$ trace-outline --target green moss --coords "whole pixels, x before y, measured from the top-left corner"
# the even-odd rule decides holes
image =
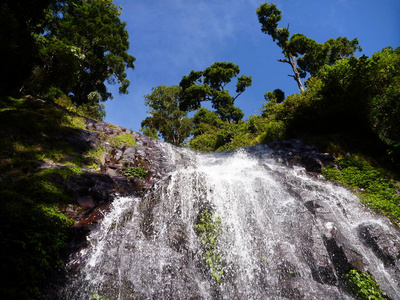
[[[129,134],[123,134],[121,135],[117,135],[114,139],[112,143],[115,146],[119,148],[126,147],[131,147],[136,145],[136,141],[134,139],[133,135]]]
[[[222,258],[218,250],[218,243],[217,245],[218,238],[221,233],[220,225],[221,223],[221,217],[214,217],[212,212],[206,209],[200,213],[198,222],[194,226],[194,228],[201,239],[202,247],[204,252],[203,257],[203,261],[214,280],[218,283],[220,283],[222,279],[223,274],[222,265]]]
[[[148,173],[148,171],[139,166],[134,166],[136,167],[129,167],[125,169],[124,174],[126,177],[130,178],[135,177],[139,178],[144,179]]]
[[[87,156],[96,159],[101,159],[102,155],[105,153],[106,149],[102,146],[97,146],[96,148],[92,149],[87,152]]]
[[[360,272],[356,270],[352,270],[344,276],[348,281],[348,286],[351,292],[356,296],[358,300],[382,300],[387,299],[383,294],[378,284],[372,276],[364,272]]]
[[[347,187],[355,190],[360,197],[362,202],[374,210],[378,211],[392,220],[396,224],[400,225],[400,198],[399,194],[400,190],[398,185],[389,178],[374,168],[365,160],[355,156],[352,156],[336,160],[340,170],[338,170],[332,167],[323,168],[322,171],[326,179],[340,183]]]

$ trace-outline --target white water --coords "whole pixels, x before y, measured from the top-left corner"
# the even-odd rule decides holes
[[[267,149],[259,148],[249,154],[243,150],[228,154],[198,155],[192,167],[187,167],[174,171],[167,182],[160,183],[154,190],[143,198],[119,198],[114,201],[112,210],[106,215],[99,228],[89,236],[90,246],[81,252],[81,267],[64,291],[65,299],[90,299],[93,294],[99,294],[106,298],[115,299],[353,299],[342,287],[340,269],[335,263],[336,252],[332,250],[332,240],[345,247],[347,256],[355,258],[352,264],[359,265],[372,274],[385,292],[393,299],[400,299],[398,261],[396,267],[385,267],[381,260],[359,240],[358,230],[359,224],[377,224],[399,243],[399,235],[386,220],[372,214],[360,204],[356,197],[343,188],[307,176],[301,168],[290,169],[271,160]],[[203,262],[204,250],[201,245],[201,240],[194,228],[203,209],[213,210],[214,216],[221,218],[221,233],[217,241],[222,260],[223,277],[220,283],[216,282]]]

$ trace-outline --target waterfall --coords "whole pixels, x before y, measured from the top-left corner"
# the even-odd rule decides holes
[[[89,246],[78,253],[79,265],[73,260],[68,264],[76,268],[62,294],[65,299],[91,299],[95,293],[111,300],[122,299],[354,299],[345,288],[344,273],[353,268],[365,270],[371,273],[390,299],[400,299],[400,274],[398,261],[385,261],[375,248],[367,244],[362,234],[364,228],[379,228],[389,243],[400,244],[399,234],[386,219],[372,213],[359,202],[358,198],[345,189],[317,178],[310,177],[301,167],[288,167],[274,160],[265,145],[227,153],[193,155],[193,162],[178,168],[143,197],[119,198],[114,200],[112,208],[98,227],[88,238]]]

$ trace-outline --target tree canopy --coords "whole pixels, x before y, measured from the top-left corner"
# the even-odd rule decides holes
[[[308,72],[313,77],[321,67],[326,64],[332,64],[336,61],[344,58],[352,56],[354,52],[361,49],[356,38],[350,41],[345,37],[338,37],[336,40],[331,38],[323,44],[319,43],[312,39],[308,38],[303,34],[297,33],[290,36],[289,27],[285,28],[278,28],[278,23],[282,18],[281,12],[275,4],[266,2],[256,9],[262,32],[271,36],[273,40],[282,50],[284,58],[277,61],[287,63],[292,67],[293,75],[288,75],[294,78],[301,92],[305,90],[301,79],[306,77]]]
[[[119,93],[126,93],[130,83],[127,79],[125,69],[134,67],[135,58],[127,52],[129,48],[128,35],[125,23],[120,20],[121,10],[110,0],[52,0],[28,1],[7,1],[0,5],[1,26],[5,29],[0,36],[2,47],[2,63],[10,73],[6,81],[1,83],[0,89],[3,94],[12,94],[19,91],[25,94],[31,93],[43,97],[54,96],[54,91],[70,96],[76,104],[95,104],[113,97],[107,89],[106,84],[119,84]]]
[[[187,118],[187,112],[179,109],[179,99],[181,92],[181,88],[175,85],[173,86],[159,86],[152,89],[152,93],[144,96],[146,105],[150,107],[148,114],[150,115],[141,123],[142,128],[141,131],[147,135],[156,138],[159,134],[165,141],[176,145],[180,145],[190,135],[192,127],[192,123],[191,119]]]
[[[232,121],[237,122],[243,118],[244,114],[240,109],[234,106],[234,102],[252,83],[251,76],[247,76],[243,75],[239,77],[236,86],[236,96],[232,96],[229,94],[229,90],[225,90],[226,85],[230,83],[233,78],[237,77],[240,72],[239,66],[229,62],[217,62],[212,65],[203,71],[191,71],[189,75],[183,77],[180,83],[182,90],[179,107],[185,111],[191,111],[199,109],[202,101],[211,101],[213,107],[222,120],[230,122]]]
[[[272,92],[266,92],[264,96],[265,100],[269,101],[273,101],[277,103],[281,103],[284,101],[285,97],[285,93],[280,89],[276,89]]]
[[[119,19],[121,12],[111,0],[68,0],[64,1],[58,1],[57,5],[51,7],[48,21],[43,25],[45,33],[36,35],[36,41],[40,48],[39,55],[39,63],[35,66],[31,80],[27,87],[36,93],[43,93],[44,88],[56,88],[68,95],[78,104],[103,101],[112,98],[112,94],[108,92],[105,83],[112,84],[119,83],[119,93],[127,93],[127,89],[130,84],[126,77],[125,68],[134,68],[135,58],[127,53],[129,46],[126,24]]]
[[[33,34],[43,33],[43,30],[39,24],[42,24],[46,16],[46,10],[50,5],[55,3],[57,0],[47,0],[27,1],[3,0],[0,4],[0,58],[0,69],[7,72],[0,82],[0,94],[15,94],[21,88],[22,84],[30,75],[37,56],[38,50]]]

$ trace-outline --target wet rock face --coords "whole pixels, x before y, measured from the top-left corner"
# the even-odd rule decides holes
[[[84,175],[71,179],[66,184],[66,191],[72,195],[81,209],[76,209],[67,214],[75,220],[78,226],[94,226],[103,216],[97,208],[110,203],[117,195],[124,196],[136,195],[143,196],[146,192],[151,190],[156,183],[162,180],[167,180],[168,174],[178,167],[189,166],[193,164],[193,154],[189,151],[155,140],[136,132],[100,121],[87,120],[86,129],[81,132],[80,140],[85,142],[94,149],[101,148],[105,150],[99,159],[92,159],[100,166],[99,170],[86,169]],[[273,157],[284,164],[291,166],[297,165],[305,167],[306,171],[315,174],[320,172],[322,167],[332,164],[335,158],[330,154],[318,152],[316,147],[305,145],[301,140],[289,140],[269,143],[260,147],[271,149]],[[147,171],[147,175],[143,178],[131,177],[124,176],[124,170],[129,167],[140,167]],[[112,141],[119,135],[132,135],[136,145],[131,146],[121,145],[117,147]],[[312,214],[318,209],[318,203],[310,202],[305,205]]]
[[[92,129],[85,134],[87,140],[106,149],[101,160],[101,168],[79,177],[70,183],[81,209],[70,208],[70,213],[78,216],[72,249],[76,254],[77,268],[86,261],[78,254],[87,255],[96,239],[102,256],[104,265],[93,264],[93,274],[104,274],[104,282],[98,286],[96,282],[76,281],[69,291],[75,295],[76,285],[86,290],[90,283],[95,287],[87,292],[97,291],[110,298],[137,299],[152,298],[191,299],[262,299],[267,290],[270,299],[353,299],[344,292],[347,280],[345,276],[351,269],[366,272],[374,271],[383,264],[395,279],[400,278],[398,261],[400,242],[385,222],[377,223],[353,195],[328,183],[304,175],[304,170],[293,166],[304,166],[308,173],[314,175],[324,166],[333,163],[334,157],[296,140],[278,142],[247,148],[243,151],[196,157],[190,152],[149,138],[129,130],[99,122],[89,122]],[[194,228],[203,209],[218,211],[223,221],[219,245],[226,266],[222,288],[213,281],[203,264],[202,242]],[[110,142],[114,136],[126,133],[134,137],[137,145],[117,147]],[[127,178],[124,174],[125,168],[139,166],[148,172],[144,178]],[[141,196],[141,199],[116,199],[111,210],[111,204],[116,194]],[[104,216],[104,221],[96,226],[104,230],[92,231],[89,240],[91,245],[87,247],[85,237]],[[383,278],[377,278],[385,284],[389,294],[400,295]],[[65,299],[83,299],[79,292],[76,297],[65,296]],[[196,282],[208,283],[203,285],[204,291],[196,286]],[[114,280],[124,273],[117,285]],[[210,296],[202,298],[202,292]],[[111,297],[106,292],[119,296]],[[114,213],[113,221],[109,222]]]
[[[268,147],[273,150],[273,156],[285,163],[289,165],[296,165],[303,166],[308,172],[317,173],[321,172],[321,168],[333,164],[335,157],[328,153],[324,153],[318,152],[317,147],[313,146],[306,145],[300,140],[291,140],[287,141],[283,141],[273,142],[267,144]]]
[[[386,267],[394,267],[399,264],[398,261],[400,257],[400,241],[398,237],[391,235],[378,224],[365,223],[358,226],[358,233],[359,237],[363,243],[369,247],[374,252],[376,256],[380,258]]]
[[[74,198],[76,205],[66,206],[65,213],[75,220],[75,228],[71,243],[71,248],[74,252],[78,245],[83,246],[82,240],[103,218],[110,204],[116,196],[136,196],[141,197],[153,188],[156,183],[167,178],[168,174],[179,166],[191,164],[190,152],[148,137],[125,128],[98,121],[87,119],[86,124],[86,129],[81,131],[81,135],[67,138],[68,142],[79,146],[86,151],[90,149],[96,150],[100,149],[104,152],[97,158],[87,158],[87,163],[95,163],[99,165],[99,169],[84,168],[84,174],[70,178],[64,185],[66,192]],[[124,176],[124,170],[129,167],[139,167],[147,171],[147,175],[142,178]],[[115,143],[116,137],[130,135],[135,142],[134,146]]]
[[[193,155],[190,151],[167,144],[122,127],[113,125],[103,122],[91,120],[87,120],[86,130],[83,130],[79,139],[94,149],[104,149],[104,153],[97,159],[92,160],[100,166],[99,170],[86,169],[84,175],[72,179],[66,183],[66,189],[75,199],[82,208],[77,214],[69,214],[79,223],[86,223],[84,218],[91,218],[91,215],[96,208],[112,201],[116,195],[125,196],[133,195],[142,196],[161,180],[166,180],[169,173],[179,167],[189,166],[193,164]],[[287,165],[297,165],[304,166],[307,171],[313,173],[319,173],[322,167],[332,164],[335,158],[331,155],[326,153],[319,153],[315,147],[306,145],[301,140],[291,140],[270,143],[262,146],[272,150],[272,156]],[[140,167],[147,171],[145,178],[129,177],[124,176],[124,170],[129,167]],[[136,143],[132,146],[119,145],[119,148],[113,141],[119,135],[131,135]],[[316,210],[311,202],[308,210]]]

